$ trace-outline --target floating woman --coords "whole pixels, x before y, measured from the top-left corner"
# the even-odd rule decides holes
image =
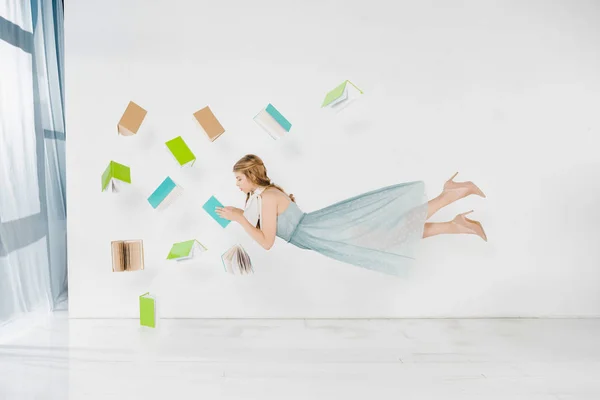
[[[481,223],[466,217],[472,210],[459,214],[452,220],[445,222],[426,222],[432,215],[445,206],[470,195],[487,196],[472,182],[454,182],[457,172],[445,183],[442,192],[432,200],[427,201],[424,182],[418,181],[400,183],[363,193],[312,212],[303,212],[297,205],[294,195],[289,195],[269,178],[263,161],[257,155],[249,154],[240,159],[233,167],[237,187],[247,195],[245,209],[228,206],[216,209],[220,217],[239,223],[250,236],[265,249],[270,250],[277,237],[300,248],[312,250],[334,259],[369,269],[393,275],[400,275],[415,258],[415,251],[420,239],[442,234],[474,234],[488,241]]]

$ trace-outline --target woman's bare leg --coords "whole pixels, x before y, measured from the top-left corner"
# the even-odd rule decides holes
[[[487,237],[480,222],[464,217],[474,211],[472,210],[467,212],[459,214],[451,221],[435,223],[426,222],[424,226],[423,238],[434,236],[441,234],[473,234],[479,236],[485,241],[487,241]]]
[[[442,234],[456,234],[460,233],[457,228],[453,223],[449,221],[447,222],[443,222],[431,223],[429,222],[425,223],[423,238],[425,238]]]
[[[461,182],[454,182],[453,179],[458,172],[445,183],[442,192],[435,198],[428,202],[428,209],[427,220],[440,209],[456,201],[472,194],[475,194],[485,198],[485,194],[471,181]]]
[[[452,203],[461,198],[460,196],[455,193],[448,192],[442,191],[438,196],[428,202],[428,210],[426,219],[428,219],[434,214],[442,208]]]

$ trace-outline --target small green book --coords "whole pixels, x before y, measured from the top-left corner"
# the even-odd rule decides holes
[[[329,92],[326,95],[321,107],[327,107],[337,109],[343,108],[356,99],[360,95],[364,92],[351,82],[349,80],[345,80],[345,81]]]
[[[140,313],[140,325],[155,328],[156,322],[156,317],[155,298],[148,293],[150,292],[144,294],[139,297]]]
[[[207,249],[203,244],[193,238],[192,240],[190,240],[173,244],[173,245],[167,257],[168,260],[175,260],[180,261],[189,259],[193,258],[196,253],[201,253],[207,250]]]
[[[113,192],[117,191],[117,182],[131,183],[131,176],[130,167],[116,162],[111,160],[108,166],[102,175],[101,181],[102,185],[102,191],[105,191],[109,186]]]
[[[193,165],[196,159],[195,156],[181,136],[175,138],[166,142],[166,145],[180,166]]]

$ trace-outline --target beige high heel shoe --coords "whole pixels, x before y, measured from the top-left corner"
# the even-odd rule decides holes
[[[483,228],[479,221],[471,220],[465,216],[475,211],[470,209],[470,211],[463,213],[457,215],[452,221],[455,225],[456,224],[466,229],[461,233],[466,233],[475,234],[482,238],[483,240],[487,242],[487,237]]]
[[[457,176],[458,172],[456,172],[450,179],[445,182],[443,189],[444,191],[451,192],[460,191],[466,189],[466,192],[459,198],[463,198],[473,194],[486,198],[486,196],[480,189],[480,188],[471,181],[461,182],[454,182],[453,178]]]

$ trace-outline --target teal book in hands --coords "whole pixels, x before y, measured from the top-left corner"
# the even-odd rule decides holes
[[[203,205],[203,209],[216,221],[224,228],[232,221],[220,217],[216,212],[216,207],[224,207],[214,196],[210,196],[212,197]]]

